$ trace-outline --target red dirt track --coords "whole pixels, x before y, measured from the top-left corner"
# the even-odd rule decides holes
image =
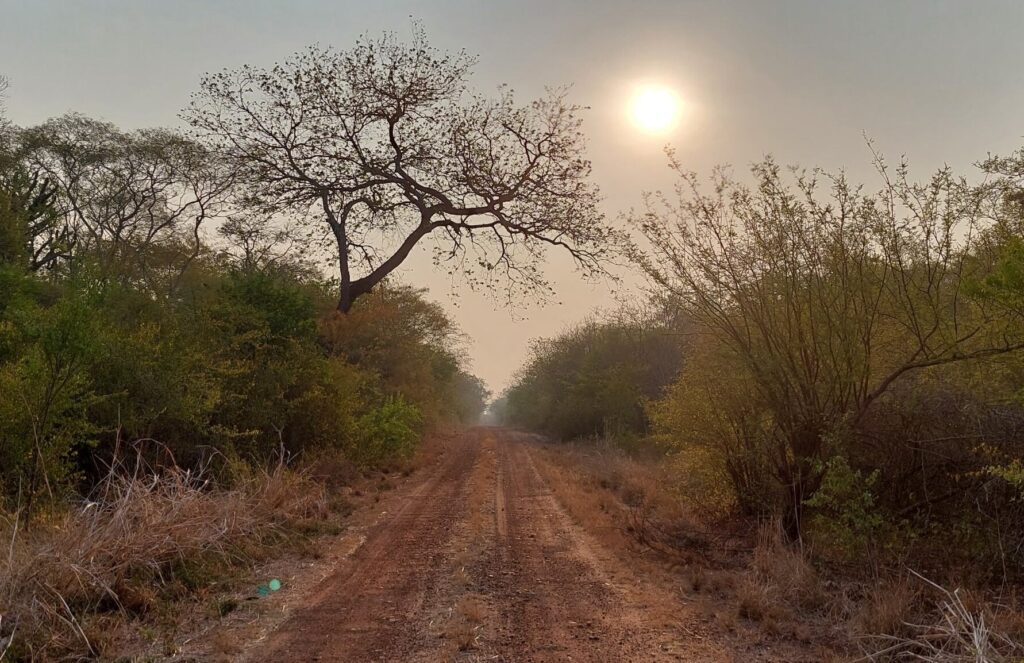
[[[730,659],[680,625],[678,606],[662,587],[650,586],[603,551],[564,512],[534,464],[532,436],[502,429],[476,428],[458,436],[428,475],[389,496],[388,510],[366,533],[365,543],[339,562],[275,630],[246,649],[244,660],[273,662],[310,661],[523,661],[717,661]]]

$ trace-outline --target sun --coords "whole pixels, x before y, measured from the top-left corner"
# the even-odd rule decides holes
[[[680,103],[676,94],[668,87],[643,87],[636,92],[632,100],[631,111],[633,121],[640,128],[651,133],[662,133],[674,126],[680,112]]]

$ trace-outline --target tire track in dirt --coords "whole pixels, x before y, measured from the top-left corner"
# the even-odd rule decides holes
[[[534,436],[509,430],[477,428],[457,437],[434,474],[407,495],[401,507],[382,518],[367,534],[364,545],[341,563],[281,626],[251,650],[249,661],[427,662],[458,661],[551,662],[555,661],[634,662],[727,660],[717,648],[690,642],[679,624],[683,619],[675,594],[636,575],[599,549],[571,520],[536,467],[531,452]],[[467,615],[466,602],[479,606]]]
[[[443,468],[409,495],[398,511],[382,519],[367,535],[365,543],[329,577],[309,599],[307,607],[298,610],[248,658],[252,661],[403,661],[430,636],[423,608],[438,592],[442,579],[435,571],[445,565],[446,541],[451,537],[453,525],[465,511],[464,487],[480,450],[474,434],[459,436],[445,457]]]
[[[496,489],[499,504],[507,505],[508,536],[499,538],[494,577],[499,578],[490,592],[499,608],[501,628],[493,653],[506,661],[605,661],[610,662],[680,660],[663,650],[663,644],[676,638],[676,633],[645,627],[643,611],[609,578],[583,535],[564,512],[534,464],[528,448],[532,436],[506,430],[498,445],[499,480]]]

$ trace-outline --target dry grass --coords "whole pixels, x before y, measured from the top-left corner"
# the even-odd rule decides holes
[[[246,471],[235,475],[231,490],[214,489],[203,475],[177,470],[128,475],[115,471],[101,484],[93,499],[69,509],[65,514],[26,533],[15,517],[0,527],[8,546],[0,561],[0,651],[9,646],[8,656],[17,659],[97,658],[110,655],[118,635],[116,625],[159,609],[165,598],[196,591],[211,583],[219,571],[251,561],[256,555],[298,531],[309,531],[329,513],[325,489],[305,476],[278,465],[273,471]]]
[[[471,594],[463,597],[456,606],[456,610],[464,619],[473,624],[480,624],[485,621],[486,613],[486,605],[479,596]]]
[[[351,486],[357,482],[360,477],[360,471],[358,466],[339,452],[331,450],[323,450],[312,455],[306,462],[305,469],[308,476],[318,483],[326,487],[329,492],[336,493],[340,492],[342,488]]]
[[[754,621],[762,621],[770,617],[774,618],[778,606],[771,598],[765,586],[749,579],[745,579],[736,587],[736,595],[737,615],[742,618]]]
[[[984,593],[950,592],[920,579],[886,576],[867,578],[825,564],[817,569],[807,551],[784,542],[778,523],[764,523],[755,529],[747,520],[704,521],[699,505],[687,505],[674,489],[671,463],[635,459],[607,444],[547,445],[541,468],[560,501],[580,524],[603,543],[621,549],[630,547],[628,541],[641,543],[677,575],[681,591],[691,595],[717,627],[735,637],[784,639],[803,652],[811,645],[822,660],[856,654],[858,641],[869,660],[918,660],[939,663],[996,663],[1024,661],[1024,617],[1019,597],[1009,590],[1005,602]],[[639,568],[641,557],[631,560]]]
[[[631,457],[618,448],[606,443],[550,444],[538,457],[542,462],[538,465],[559,500],[577,523],[587,529],[594,538],[610,549],[634,548],[638,542],[644,545],[671,540],[673,545],[682,539],[675,539],[677,532],[654,531],[660,523],[690,523],[688,517],[680,508],[680,503],[665,488],[667,483],[664,469],[659,464]]]
[[[487,616],[487,606],[480,597],[473,594],[462,596],[457,603],[445,626],[443,634],[446,639],[455,650],[463,652],[473,649],[478,645],[482,629]]]
[[[453,573],[452,580],[457,586],[463,588],[469,587],[472,583],[472,578],[466,570],[465,566],[461,566]]]
[[[910,622],[910,615],[905,615],[898,628],[891,624],[876,624],[875,626],[888,626],[887,630],[874,631],[877,635],[867,638],[866,656],[871,661],[914,660],[930,663],[1007,663],[1024,659],[1024,645],[1014,639],[1012,635],[994,628],[993,614],[987,606],[972,599],[971,595],[958,589],[950,591],[917,574],[913,574],[932,591],[938,594],[937,609],[927,623]]]
[[[542,468],[559,499],[578,522],[603,543],[645,554],[630,559],[634,569],[659,559],[658,567],[671,569],[684,593],[697,597],[696,603],[727,636],[760,642],[764,637],[792,641],[800,649],[828,630],[820,626],[832,609],[833,591],[826,588],[817,571],[802,552],[784,544],[776,525],[765,525],[754,537],[741,521],[707,523],[702,520],[700,508],[689,508],[673,488],[672,466],[654,459],[639,459],[610,447],[589,448],[582,445],[549,446]]]
[[[684,588],[691,592],[698,594],[708,594],[719,597],[733,594],[736,588],[738,574],[732,571],[719,569],[713,569],[701,564],[692,564],[685,567],[681,572]]]
[[[921,601],[921,592],[906,579],[890,580],[879,580],[868,588],[853,617],[852,624],[853,630],[858,633],[884,637],[902,637],[909,634],[909,624],[913,619]]]
[[[457,651],[463,652],[471,650],[477,645],[479,637],[479,626],[475,626],[463,620],[453,620],[447,625],[444,636],[448,641]]]
[[[751,562],[751,568],[756,578],[765,586],[775,599],[806,612],[816,612],[826,607],[830,598],[824,587],[817,571],[812,565],[804,552],[783,542],[781,531],[777,522],[761,524]]]

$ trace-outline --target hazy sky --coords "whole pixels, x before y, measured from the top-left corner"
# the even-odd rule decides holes
[[[869,158],[862,136],[866,132],[887,155],[907,154],[921,170],[947,163],[964,170],[987,153],[1008,152],[1024,144],[1024,2],[850,1],[657,2],[440,0],[417,2],[377,0],[179,0],[0,0],[0,72],[11,78],[7,113],[17,124],[32,124],[72,109],[130,128],[180,124],[177,116],[204,72],[248,63],[265,66],[314,41],[346,48],[361,32],[410,31],[411,18],[422,21],[434,46],[478,54],[475,87],[486,92],[505,81],[526,101],[549,85],[573,84],[572,100],[592,107],[585,118],[595,177],[605,196],[604,209],[610,217],[639,203],[640,192],[671,185],[661,148],[671,142],[686,165],[701,172],[720,162],[742,167],[770,152],[783,162],[846,168],[856,177],[871,181]],[[476,373],[500,389],[526,355],[529,338],[551,334],[597,307],[610,305],[608,284],[584,285],[560,259],[550,267],[562,302],[508,312],[484,296],[457,289],[431,271],[429,260],[418,259],[401,273],[404,281],[429,288],[472,338],[468,349]],[[673,87],[687,105],[683,120],[671,135],[651,136],[639,132],[627,119],[627,102],[636,84],[650,81]]]

